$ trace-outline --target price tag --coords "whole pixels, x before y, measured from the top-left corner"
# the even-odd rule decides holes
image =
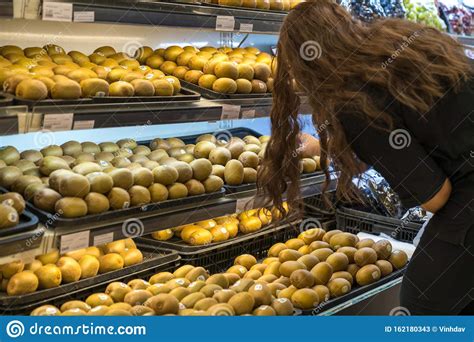
[[[219,31],[234,31],[235,21],[234,17],[232,16],[217,16],[216,19],[216,30]]]
[[[74,113],[67,113],[65,114],[45,114],[43,121],[43,129],[50,131],[63,131],[72,129]]]
[[[74,22],[94,22],[95,20],[95,12],[93,11],[75,11],[74,14]]]
[[[73,130],[92,129],[93,129],[95,124],[95,120],[82,120],[80,121],[74,121]]]
[[[49,2],[43,2],[43,13],[42,20],[56,21],[71,22],[73,18],[73,3]]]
[[[236,211],[237,213],[245,211],[251,209],[253,209],[254,203],[254,197],[249,197],[245,198],[237,199],[236,204]]]
[[[224,104],[223,103],[222,108],[221,120],[226,120],[237,119],[239,118],[241,106],[239,105],[230,105]]]
[[[254,118],[255,116],[255,109],[251,109],[247,110],[242,110],[242,118]]]
[[[246,32],[250,33],[253,32],[253,24],[241,23],[240,26],[240,32]]]
[[[102,245],[108,243],[112,242],[114,238],[114,232],[110,232],[110,233],[101,234],[96,236],[94,236],[93,243],[94,246]]]
[[[67,252],[74,251],[80,249],[89,247],[90,230],[75,233],[61,236],[60,245],[60,253],[62,254]]]

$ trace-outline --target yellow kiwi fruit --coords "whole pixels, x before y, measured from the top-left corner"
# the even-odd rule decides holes
[[[340,233],[334,235],[330,238],[329,243],[334,250],[336,250],[342,247],[355,247],[356,244],[358,239],[357,238],[354,234],[348,233]]]
[[[406,253],[404,251],[400,250],[394,250],[391,254],[388,260],[393,266],[397,270],[402,268],[406,265],[408,261],[408,257]]]
[[[357,250],[357,251],[354,255],[354,261],[358,266],[362,267],[369,264],[374,264],[377,260],[377,254],[374,249],[373,249],[369,247],[364,247],[362,248]]]
[[[290,277],[293,272],[297,270],[306,270],[306,266],[302,263],[297,261],[293,261],[291,260],[282,263],[279,268],[279,272],[282,276],[289,277]]]
[[[315,279],[315,285],[326,285],[333,273],[333,269],[331,265],[329,263],[325,262],[320,262],[311,269],[311,272]]]
[[[378,240],[372,247],[375,251],[377,254],[378,259],[387,260],[390,256],[392,252],[392,247],[391,243],[387,240]]]
[[[306,288],[302,288],[304,289],[298,289],[292,294],[291,299],[292,302],[295,307],[300,309],[305,310],[311,309],[315,307],[319,304],[319,300],[318,295],[314,290]]]
[[[344,233],[340,230],[336,230],[338,229],[334,230],[331,230],[325,233],[323,237],[322,236],[322,241],[329,243],[332,236],[337,235],[335,234]]]
[[[393,267],[391,263],[389,261],[385,260],[377,260],[375,263],[375,264],[380,270],[382,278],[392,273],[393,271]]]
[[[330,280],[327,286],[330,292],[330,294],[332,298],[339,297],[346,294],[351,291],[351,284],[347,279],[341,278],[335,278],[337,279]]]
[[[357,243],[355,247],[358,249],[365,247],[369,247],[372,248],[375,243],[376,242],[372,239],[368,238],[364,239],[363,239],[358,242]]]
[[[377,281],[381,278],[381,270],[375,265],[371,264],[361,267],[360,269],[356,274],[356,281],[360,286],[367,285],[373,283]]]
[[[326,261],[329,256],[335,252],[330,248],[324,247],[312,251],[310,254],[315,256],[321,261]]]
[[[326,260],[327,263],[330,264],[334,272],[346,270],[347,267],[349,263],[349,260],[346,254],[337,252],[328,256]]]

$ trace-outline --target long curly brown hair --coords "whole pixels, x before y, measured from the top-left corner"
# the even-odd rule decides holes
[[[349,144],[337,115],[344,112],[357,113],[373,121],[388,123],[378,127],[392,127],[391,116],[368,94],[366,86],[377,87],[404,106],[418,113],[426,113],[448,89],[457,90],[470,75],[470,67],[461,45],[447,35],[437,30],[411,21],[396,19],[380,20],[370,24],[366,24],[352,18],[350,14],[333,0],[318,0],[299,4],[287,16],[282,26],[278,43],[278,63],[273,92],[273,105],[271,113],[272,133],[258,177],[259,192],[282,211],[282,197],[285,192],[290,206],[297,203],[300,182],[298,140],[301,125],[298,120],[300,99],[294,88],[301,88],[308,97],[314,125],[318,128],[321,146],[321,165],[326,175],[325,189],[329,186],[328,158],[340,174],[337,189],[338,197],[348,200],[359,199],[357,191],[352,185],[352,177],[364,171],[365,167],[356,158]]]

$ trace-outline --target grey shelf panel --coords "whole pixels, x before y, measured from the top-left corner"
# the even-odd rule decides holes
[[[69,105],[61,106],[39,106],[33,108],[33,114],[63,114],[74,113],[74,121],[82,121],[95,120],[94,128],[103,128],[120,127],[142,125],[151,125],[220,120],[222,110],[222,105],[200,101],[193,102],[168,102],[113,104]]]
[[[113,22],[135,24],[173,26],[209,29],[216,29],[216,16],[234,16],[235,22],[235,30],[238,31],[241,24],[253,24],[253,33],[267,33],[274,34],[278,33],[286,14],[282,12],[257,10],[240,8],[228,8],[190,3],[142,1],[120,1],[104,0],[84,1],[62,1],[74,3],[74,11],[95,11],[95,22]]]
[[[11,135],[20,133],[24,130],[26,126],[27,116],[28,111],[26,106],[8,106],[4,107],[0,107],[0,136]]]
[[[37,229],[30,231],[0,238],[0,258],[5,257],[16,254],[20,252],[26,252],[35,249],[39,248],[41,244],[42,238],[44,234],[44,229],[38,227]]]

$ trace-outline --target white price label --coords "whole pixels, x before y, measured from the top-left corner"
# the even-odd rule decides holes
[[[72,251],[89,247],[90,231],[89,230],[76,233],[61,236],[60,245],[60,252],[61,254]]]
[[[255,116],[255,109],[251,109],[247,110],[242,110],[242,118],[254,118]]]
[[[217,16],[216,19],[216,30],[219,31],[234,31],[235,24],[235,20],[233,16]]]
[[[101,234],[101,235],[94,236],[93,243],[94,246],[102,245],[108,243],[112,242],[114,238],[114,232],[110,232],[110,233]]]
[[[43,13],[42,20],[57,21],[71,22],[73,18],[73,3],[49,2],[43,2]]]
[[[240,26],[240,32],[246,32],[250,33],[253,32],[253,24],[249,23],[251,24],[245,23],[241,23]]]
[[[95,20],[95,12],[93,11],[75,11],[74,14],[74,22],[94,22]]]
[[[230,105],[224,104],[223,103],[222,108],[221,120],[226,120],[237,119],[239,118],[241,106],[237,105]]]
[[[248,210],[253,209],[254,203],[254,197],[249,197],[245,198],[237,199],[236,204],[236,213],[242,212]]]
[[[45,114],[43,121],[43,129],[51,131],[63,131],[72,129],[74,113],[66,113],[64,114]]]
[[[93,129],[95,124],[95,120],[82,120],[80,121],[74,121],[73,130],[92,129]]]

